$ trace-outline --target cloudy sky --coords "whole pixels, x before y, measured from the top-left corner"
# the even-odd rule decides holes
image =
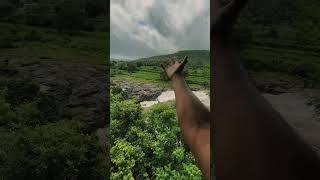
[[[119,58],[132,59],[157,55],[173,53],[180,50],[208,50],[210,43],[209,23],[210,21],[210,0],[111,0],[110,4],[111,12],[111,32],[110,36],[111,50],[111,58]]]

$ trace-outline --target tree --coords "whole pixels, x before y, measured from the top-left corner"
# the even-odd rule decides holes
[[[59,31],[66,30],[74,30],[81,29],[84,27],[86,20],[85,12],[82,1],[68,0],[67,1],[63,1],[56,5],[55,10],[56,8],[57,18],[57,27]]]
[[[137,67],[135,63],[127,63],[127,70],[132,73],[133,72],[137,70]]]
[[[99,144],[97,138],[93,135],[82,134],[79,128],[79,124],[75,122],[61,122],[32,128],[24,128],[16,132],[6,131],[0,131],[1,134],[0,139],[0,166],[6,168],[0,168],[1,177],[5,179],[46,179],[50,180],[57,179],[105,179],[107,176],[107,166],[108,164],[105,153]]]
[[[13,3],[9,1],[1,1],[0,4],[0,18],[7,17],[11,15],[16,9],[16,5]]]
[[[104,14],[106,10],[106,7],[107,1],[103,0],[86,0],[86,4],[85,8],[88,16],[90,18],[94,18],[101,14]]]
[[[122,96],[120,92],[114,94],[115,91],[111,90],[111,155],[112,168],[111,171],[111,179],[167,179],[167,177],[173,178],[194,179],[201,179],[201,173],[195,164],[195,160],[191,154],[189,149],[187,149],[183,142],[174,107],[172,104],[157,104],[146,110],[142,110],[139,104],[135,101],[129,98]]]

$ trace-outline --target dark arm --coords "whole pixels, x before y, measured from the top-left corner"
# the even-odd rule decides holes
[[[175,93],[176,103],[176,107],[179,123],[183,134],[184,140],[189,147],[196,160],[198,165],[206,179],[210,180],[210,112],[200,101],[192,92],[188,86],[181,72],[182,72],[183,68],[187,61],[186,57],[185,60],[181,63],[176,62],[172,64],[167,68],[163,67],[170,79],[171,79],[172,87]]]
[[[213,93],[213,133],[214,163],[216,168],[215,173],[217,179],[307,179],[317,175],[320,167],[318,158],[309,145],[306,144],[295,131],[282,117],[260,94],[250,82],[246,72],[241,66],[239,59],[239,54],[234,50],[231,38],[231,28],[237,16],[246,1],[242,0],[234,0],[226,6],[222,8],[218,0],[214,0],[213,7],[215,11],[213,21],[211,45],[213,51],[212,62],[213,66],[212,70],[213,77],[212,83],[214,88]]]

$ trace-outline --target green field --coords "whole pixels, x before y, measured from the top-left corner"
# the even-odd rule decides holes
[[[65,61],[83,62],[103,65],[107,64],[108,52],[108,45],[107,40],[109,35],[102,29],[93,32],[81,31],[72,31],[65,33],[60,33],[56,30],[51,28],[38,27],[20,24],[4,23],[0,23],[1,42],[0,43],[0,52],[1,56],[9,56],[39,59],[51,59]],[[105,25],[105,29],[107,29],[107,25]]]
[[[111,61],[111,78],[117,80],[125,80],[141,82],[146,83],[155,83],[165,87],[170,87],[170,81],[168,80],[163,72],[163,70],[160,66],[161,63],[166,63],[173,59],[177,59],[182,60],[186,56],[188,56],[188,62],[185,68],[185,74],[186,80],[190,87],[195,88],[209,88],[210,76],[209,51],[180,51],[173,54],[140,59],[132,61]]]

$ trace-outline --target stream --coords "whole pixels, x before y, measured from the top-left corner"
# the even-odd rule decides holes
[[[169,102],[170,101],[174,101],[175,99],[175,95],[173,90],[168,90],[163,92],[155,99],[157,100],[151,101],[144,101],[140,103],[143,108],[147,108],[159,103]],[[209,109],[210,109],[210,100],[209,91],[204,90],[201,90],[197,91],[192,91],[197,98]]]

